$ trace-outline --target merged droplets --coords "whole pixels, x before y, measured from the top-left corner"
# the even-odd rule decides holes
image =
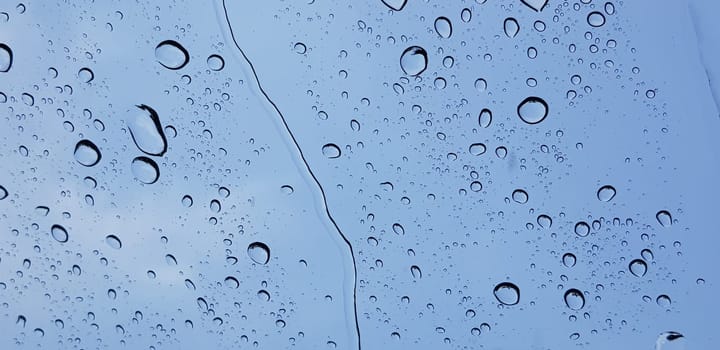
[[[478,117],[478,122],[481,127],[486,128],[490,126],[492,122],[492,111],[486,108],[482,110],[481,111]]]
[[[84,166],[89,167],[96,165],[100,161],[101,157],[101,152],[95,144],[89,140],[83,139],[76,144],[74,151],[74,156],[77,162]]]
[[[585,237],[589,235],[590,231],[590,227],[586,222],[582,221],[577,223],[576,222],[574,229],[575,234],[581,237]]]
[[[400,61],[401,68],[405,74],[412,76],[417,76],[426,70],[428,62],[428,56],[426,51],[424,48],[417,46],[411,46],[404,50],[401,56]]]
[[[542,99],[538,97],[532,96],[525,99],[518,105],[517,109],[517,113],[520,118],[525,122],[529,124],[535,124],[539,123],[544,120],[547,116],[548,112],[548,106],[546,102]]]
[[[507,305],[514,305],[519,303],[520,297],[520,293],[519,289],[515,284],[508,282],[502,282],[495,286],[493,291],[494,295],[498,301],[502,304]]]
[[[340,148],[336,145],[331,143],[327,144],[325,144],[322,148],[322,153],[328,158],[333,159],[337,158],[341,156],[341,152]]]
[[[225,64],[225,62],[221,55],[213,54],[208,57],[206,61],[209,68],[214,71],[219,71],[223,69]]]
[[[65,243],[68,241],[69,237],[67,231],[63,226],[55,224],[51,228],[51,236],[57,241],[61,243]]]
[[[3,43],[0,43],[0,73],[4,73],[9,71],[12,66],[13,60],[13,53],[9,46]]]
[[[616,193],[616,191],[614,187],[609,185],[605,185],[605,186],[600,187],[597,192],[597,196],[598,200],[605,202],[609,202],[610,201],[615,197]]]
[[[583,308],[585,304],[585,299],[583,293],[579,290],[573,288],[566,291],[564,295],[564,299],[567,307],[573,310],[579,310]]]
[[[129,129],[133,140],[136,146],[143,152],[149,155],[157,156],[161,156],[167,151],[167,140],[165,135],[157,113],[153,108],[143,104],[136,107],[140,110],[135,110],[133,115],[128,123]]]
[[[171,40],[166,40],[156,45],[155,52],[156,59],[163,67],[173,70],[177,70],[182,68],[189,62],[189,55],[187,50],[182,45],[175,41]]]
[[[601,12],[597,11],[592,11],[594,12],[589,13],[587,17],[587,22],[590,26],[595,27],[600,27],[605,24],[605,17]]]
[[[158,180],[159,176],[159,168],[156,162],[149,158],[144,156],[140,156],[133,159],[131,166],[131,170],[136,179],[141,182],[145,184],[153,184]]]
[[[406,4],[407,0],[382,0],[382,1],[386,6],[395,11],[401,11],[404,7]]]
[[[260,242],[253,242],[248,246],[247,251],[249,257],[256,263],[264,265],[268,263],[270,258],[270,250],[268,246],[264,243]]]
[[[521,189],[517,189],[513,191],[512,196],[513,201],[520,204],[526,204],[529,199],[528,193],[525,190]]]
[[[107,245],[114,249],[120,249],[122,246],[121,240],[115,235],[111,234],[106,236],[105,241]]]
[[[634,276],[638,277],[642,277],[646,274],[647,270],[647,264],[644,260],[640,259],[635,259],[630,262],[628,267],[630,271]]]
[[[503,25],[505,34],[510,38],[514,38],[518,33],[520,28],[518,23],[516,19],[511,17],[504,19],[504,23]]]
[[[656,213],[656,218],[660,225],[664,227],[670,227],[672,224],[672,217],[668,210],[661,210]]]
[[[450,38],[452,34],[452,23],[447,17],[441,16],[436,19],[434,23],[434,27],[436,32],[440,37],[445,38]]]

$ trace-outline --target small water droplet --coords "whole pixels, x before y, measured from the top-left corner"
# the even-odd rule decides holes
[[[452,34],[452,23],[447,17],[441,16],[436,19],[434,23],[434,27],[438,35],[443,38],[450,38]]]
[[[16,320],[16,324],[21,326],[23,328],[25,327],[27,320],[25,316],[21,315],[19,315]]]
[[[300,54],[304,54],[307,52],[307,48],[305,44],[300,42],[294,44],[293,48],[296,53]]]
[[[91,82],[94,78],[94,74],[92,70],[90,68],[84,67],[78,71],[78,77],[82,82],[87,83]]]
[[[587,22],[590,26],[595,27],[600,27],[605,24],[605,17],[602,13],[597,11],[592,11],[594,12],[589,13],[587,17]]]
[[[74,151],[74,156],[77,162],[86,167],[91,167],[97,164],[101,159],[101,152],[95,144],[89,140],[83,139],[76,144]]]
[[[12,66],[13,60],[13,53],[10,47],[4,43],[0,43],[0,73],[4,73],[9,71]]]
[[[105,241],[110,247],[115,249],[119,249],[123,246],[120,240],[117,236],[111,234],[106,236]]]
[[[420,268],[416,265],[412,265],[414,266],[411,266],[411,273],[413,277],[413,278],[418,279],[422,278],[422,272]]]
[[[477,156],[484,154],[486,151],[486,146],[482,143],[475,143],[470,145],[469,150],[470,154]]]
[[[230,288],[235,289],[239,287],[239,282],[236,278],[232,276],[229,276],[225,278],[224,281],[225,286]]]
[[[492,122],[492,112],[488,109],[482,109],[480,113],[478,118],[478,122],[481,127],[486,128],[490,126]]]
[[[171,40],[166,40],[156,45],[155,52],[156,59],[163,67],[173,70],[177,70],[182,68],[189,62],[189,55],[187,50],[182,45],[175,41]]]
[[[158,180],[159,176],[159,168],[155,161],[149,158],[144,156],[134,158],[131,164],[131,170],[136,179],[141,182],[145,184],[153,184]]]
[[[424,48],[417,46],[411,46],[404,50],[401,56],[400,61],[401,68],[405,74],[413,76],[417,76],[426,70],[428,62],[427,52]]]
[[[664,227],[670,227],[672,224],[672,217],[668,210],[661,210],[656,213],[656,218],[660,225]]]
[[[628,267],[631,273],[637,277],[642,277],[646,274],[647,270],[647,264],[644,260],[640,259],[634,259],[629,263]]]
[[[470,22],[470,21],[472,17],[472,11],[468,8],[464,8],[461,12],[461,20],[466,23]]]
[[[514,38],[518,33],[520,28],[518,23],[516,19],[511,17],[505,19],[504,24],[504,31],[506,35],[510,38]]]
[[[223,69],[225,64],[225,62],[221,55],[214,54],[212,55],[211,55],[207,58],[206,62],[209,68],[214,71],[219,71]]]
[[[109,299],[114,300],[117,298],[117,294],[115,290],[113,289],[108,289],[107,294]]]
[[[582,237],[586,237],[590,232],[590,227],[586,222],[582,221],[575,224],[574,231],[578,236]]]
[[[341,156],[341,152],[340,148],[336,145],[331,143],[327,144],[325,144],[322,148],[322,152],[326,157],[330,159],[334,159],[339,157]]]
[[[266,301],[266,302],[270,300],[270,293],[265,290],[260,290],[257,292],[257,296],[259,300]]]
[[[564,299],[566,304],[570,309],[575,310],[579,310],[583,308],[585,304],[585,299],[583,294],[580,290],[572,288],[566,291],[564,295]]]
[[[404,7],[406,4],[407,0],[382,0],[382,1],[386,6],[395,11],[401,11]]]
[[[552,225],[552,220],[550,216],[543,214],[542,214],[538,216],[536,222],[537,220],[538,225],[543,228],[550,228]]]
[[[576,265],[576,262],[577,260],[575,255],[571,253],[565,253],[562,258],[562,263],[563,261],[564,266],[568,267],[572,267]]]
[[[615,197],[616,193],[616,191],[614,187],[609,185],[605,185],[605,186],[600,187],[597,192],[597,196],[598,200],[605,202],[609,202],[610,201]]]
[[[52,225],[51,230],[51,234],[53,238],[57,241],[61,243],[65,243],[68,241],[69,237],[67,231],[63,226],[55,224],[56,225]]]
[[[183,195],[181,202],[184,207],[191,207],[193,203],[193,200],[191,196],[189,195],[185,195],[184,197]]]
[[[521,189],[515,189],[512,194],[512,198],[516,203],[523,204],[527,203],[529,199],[528,193],[525,190]]]
[[[210,210],[216,213],[219,213],[221,209],[221,205],[219,201],[215,199],[213,199],[210,204]]]
[[[405,233],[404,227],[400,224],[398,223],[394,223],[392,226],[393,232],[399,235],[404,235]]]
[[[264,243],[260,242],[255,242],[248,245],[247,252],[250,258],[255,262],[259,264],[263,264],[264,265],[268,263],[270,258],[270,250],[268,246]]]
[[[542,98],[532,96],[527,98],[520,103],[517,108],[517,113],[520,118],[525,122],[529,124],[536,124],[542,121],[547,117],[548,111],[548,105]]]
[[[475,80],[474,85],[475,89],[481,92],[485,91],[487,88],[487,82],[486,80],[482,78],[479,78]]]
[[[134,115],[130,117],[128,125],[133,141],[139,150],[149,155],[157,156],[161,156],[167,151],[167,140],[165,135],[157,113],[153,108],[143,104],[136,106],[139,110],[134,110]]]
[[[502,282],[495,286],[493,293],[498,301],[502,304],[507,305],[515,305],[519,303],[520,297],[520,293],[519,289],[515,284],[508,282]]]
[[[656,298],[656,303],[660,306],[664,308],[668,308],[670,306],[672,302],[669,296],[664,294],[660,295]]]

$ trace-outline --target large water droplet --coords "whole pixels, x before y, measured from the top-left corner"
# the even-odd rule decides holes
[[[517,203],[523,204],[528,202],[529,197],[526,191],[522,189],[517,189],[513,191],[512,195],[512,199]]]
[[[438,35],[443,38],[450,38],[452,34],[452,23],[447,17],[441,16],[436,19],[434,23],[434,27]]]
[[[575,224],[574,231],[578,236],[582,237],[586,237],[590,232],[590,227],[586,222],[582,221]]]
[[[76,161],[84,166],[89,167],[96,165],[100,161],[101,157],[101,153],[97,146],[89,140],[85,139],[78,142],[75,147],[74,154]]]
[[[268,246],[264,243],[260,242],[255,242],[248,245],[247,252],[250,258],[255,262],[263,265],[268,263],[270,258],[270,250]]]
[[[508,282],[503,282],[497,285],[496,285],[493,292],[496,298],[501,304],[508,305],[514,305],[519,303],[520,297],[520,293],[519,289],[515,284]]]
[[[519,117],[525,122],[529,124],[536,124],[544,120],[548,113],[548,106],[546,102],[542,99],[538,97],[531,96],[522,101],[518,106],[517,111]]]
[[[411,46],[404,50],[401,56],[400,61],[401,68],[405,74],[413,76],[417,76],[426,70],[428,62],[427,52],[424,48],[417,46]]]
[[[490,126],[492,122],[492,112],[488,109],[483,109],[480,113],[478,118],[478,122],[481,127],[486,128]]]
[[[184,195],[182,199],[181,200],[182,205],[185,207],[191,207],[193,203],[193,200],[191,196],[189,195]]]
[[[143,183],[148,184],[153,184],[158,180],[159,176],[159,168],[155,161],[149,158],[144,156],[134,158],[131,164],[131,169],[133,174],[137,180]]]
[[[633,259],[629,264],[629,269],[632,274],[638,277],[642,277],[646,274],[647,270],[647,264],[644,260],[640,259]]]
[[[573,310],[579,310],[583,308],[585,304],[585,299],[583,294],[580,290],[572,288],[566,291],[564,297],[565,302],[568,307]]]
[[[511,17],[505,19],[504,24],[504,31],[506,35],[510,38],[514,38],[518,33],[520,28],[518,23],[516,19],[515,19]]]
[[[329,144],[325,144],[322,148],[322,154],[331,159],[334,159],[340,157],[341,153],[340,149],[337,145],[330,143]]]
[[[13,53],[9,46],[3,43],[0,43],[0,73],[8,72],[12,66],[13,60]]]
[[[609,202],[610,201],[615,197],[616,193],[616,191],[614,187],[609,185],[605,185],[605,186],[600,187],[597,192],[597,196],[598,200],[605,202]]]
[[[589,13],[587,17],[587,21],[590,26],[595,27],[599,27],[605,24],[605,17],[602,13],[597,11],[592,11],[594,12]]]
[[[521,0],[523,4],[538,12],[542,11],[547,4],[548,0]]]
[[[119,249],[123,246],[120,240],[117,236],[111,234],[106,236],[105,241],[110,247],[115,249]]]
[[[137,109],[128,124],[132,138],[136,146],[144,153],[155,156],[161,156],[167,151],[167,140],[158,116],[155,110],[146,105],[139,105]]]
[[[398,11],[402,10],[406,4],[407,0],[382,0],[383,3],[388,7],[393,10]]]
[[[69,238],[68,234],[66,230],[63,226],[55,224],[51,228],[51,234],[53,238],[57,241],[61,243],[65,243],[67,242]]]
[[[562,258],[562,261],[565,267],[571,267],[575,266],[577,260],[575,255],[571,253],[565,253]]]
[[[157,45],[155,49],[155,55],[158,62],[167,69],[176,70],[183,68],[189,61],[189,55],[187,50],[182,45],[175,41],[171,40],[165,40]]]
[[[672,224],[672,217],[668,210],[661,210],[656,213],[656,218],[660,225],[664,227],[670,227]]]

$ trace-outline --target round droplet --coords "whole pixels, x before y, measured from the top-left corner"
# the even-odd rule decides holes
[[[340,149],[337,145],[330,143],[329,144],[325,144],[322,148],[322,152],[326,157],[330,159],[334,159],[340,157],[341,153]]]
[[[293,47],[294,51],[299,54],[304,54],[307,52],[307,48],[305,44],[303,43],[297,42]]]
[[[571,267],[575,266],[577,260],[575,255],[571,253],[565,253],[562,258],[563,265],[567,267]]]
[[[469,150],[470,154],[477,156],[484,154],[486,151],[486,146],[482,143],[475,143],[470,145]]]
[[[232,276],[229,276],[225,278],[224,281],[225,286],[230,288],[234,289],[239,287],[239,282],[236,278]]]
[[[529,124],[536,124],[542,121],[547,117],[548,111],[548,106],[546,102],[542,99],[538,97],[531,96],[522,101],[518,106],[517,111],[519,117],[525,122]]]
[[[512,195],[512,199],[517,203],[523,204],[528,202],[529,197],[526,191],[522,189],[517,189],[513,191]]]
[[[520,28],[518,23],[516,19],[515,19],[511,17],[505,19],[504,24],[504,31],[506,35],[510,38],[514,38],[518,33]]]
[[[13,60],[13,53],[9,46],[3,43],[0,43],[0,73],[4,73],[9,71],[12,66]]]
[[[656,213],[656,218],[660,225],[664,227],[670,227],[672,224],[672,217],[668,210],[661,210]]]
[[[578,236],[582,237],[586,237],[590,232],[590,227],[586,222],[582,221],[575,224],[574,231]]]
[[[404,7],[406,4],[407,0],[382,0],[382,1],[386,6],[395,11],[401,11]]]
[[[503,282],[497,285],[496,285],[493,292],[496,298],[501,304],[508,305],[514,305],[519,303],[520,297],[520,293],[519,289],[515,284],[508,282]]]
[[[629,269],[632,274],[637,277],[642,277],[646,274],[647,270],[647,264],[644,260],[640,259],[633,259],[629,264]]]
[[[468,8],[464,8],[461,12],[461,19],[462,21],[467,23],[470,22],[470,21],[472,17],[472,13],[470,9]]]
[[[191,196],[190,195],[186,195],[182,197],[181,202],[183,206],[187,207],[191,207],[193,203],[193,200]]]
[[[155,161],[149,158],[144,156],[134,158],[131,164],[131,169],[133,174],[137,180],[145,184],[153,184],[158,180],[159,176],[159,168]]]
[[[182,68],[189,62],[189,55],[187,50],[182,45],[175,41],[171,40],[166,40],[156,45],[155,52],[156,59],[163,67],[173,70],[177,70]]]
[[[411,273],[413,277],[413,278],[418,279],[422,278],[422,272],[420,268],[418,266],[414,265],[412,266],[411,267]]]
[[[477,181],[473,181],[470,185],[470,189],[474,192],[478,192],[482,190],[483,187],[481,182]]]
[[[605,17],[602,13],[597,11],[592,11],[594,12],[589,13],[587,17],[587,22],[590,26],[595,27],[599,27],[605,24]]]
[[[134,110],[130,112],[134,114],[130,118],[128,125],[133,141],[138,149],[149,155],[158,156],[162,156],[167,150],[167,140],[157,113],[154,109],[146,105],[135,106],[140,110]]]
[[[261,290],[257,292],[257,298],[263,301],[269,301],[270,299],[270,293],[265,290]]]
[[[225,64],[225,62],[221,55],[213,54],[208,57],[206,61],[209,68],[214,71],[219,71],[223,69]]]
[[[609,202],[610,201],[615,197],[616,193],[616,191],[614,187],[609,185],[605,185],[605,186],[600,187],[597,192],[597,196],[598,200],[605,202]]]
[[[566,291],[564,295],[564,299],[567,307],[573,310],[579,310],[583,308],[585,304],[585,299],[583,294],[580,290],[572,288]]]
[[[74,152],[74,156],[77,162],[84,166],[89,167],[96,165],[100,161],[101,157],[101,153],[97,146],[89,140],[85,139],[78,142],[75,147]]]
[[[400,61],[401,68],[405,74],[413,76],[417,76],[426,70],[428,62],[427,52],[424,48],[417,46],[411,46],[404,50],[401,56]]]
[[[87,83],[91,82],[94,78],[94,74],[92,70],[86,67],[82,68],[78,71],[78,77],[82,82]]]
[[[450,38],[452,34],[452,23],[447,17],[441,16],[436,19],[434,23],[434,27],[438,35],[443,38]]]
[[[543,214],[542,214],[538,216],[536,222],[537,220],[538,225],[543,228],[550,228],[552,225],[552,220],[550,216]]]
[[[120,240],[117,236],[111,234],[106,236],[105,241],[110,247],[115,249],[119,249],[123,246]]]
[[[654,259],[654,255],[652,251],[649,249],[643,249],[641,252],[641,256],[642,256],[644,260],[649,261]]]
[[[270,251],[269,247],[265,244],[261,242],[255,242],[248,245],[247,252],[250,258],[255,262],[259,264],[263,264],[264,265],[268,263],[270,258]]]
[[[67,242],[69,238],[68,234],[66,230],[63,226],[55,224],[51,228],[51,234],[53,238],[57,241],[61,243],[65,243]]]
[[[656,303],[660,306],[666,308],[670,306],[672,301],[668,295],[662,294],[664,295],[659,295],[656,299]]]
[[[490,126],[492,122],[492,112],[488,109],[483,109],[480,113],[478,118],[478,122],[481,127],[486,128]]]

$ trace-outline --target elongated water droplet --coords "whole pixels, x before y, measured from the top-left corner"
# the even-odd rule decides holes
[[[518,33],[520,28],[518,23],[516,19],[511,17],[505,19],[504,24],[504,31],[506,35],[510,38],[514,38]]]
[[[470,21],[472,18],[472,12],[469,8],[465,8],[461,10],[461,20],[466,23],[470,22]]]
[[[420,268],[416,265],[412,265],[414,266],[411,266],[411,273],[413,277],[413,278],[418,279],[422,278],[422,272]]]
[[[177,261],[175,257],[171,254],[166,254],[165,257],[166,263],[170,266],[175,266],[177,265]]]
[[[77,162],[84,166],[89,167],[96,165],[100,161],[101,157],[101,153],[97,146],[89,140],[85,139],[78,142],[75,147],[74,152],[74,156]]]
[[[610,201],[615,197],[616,193],[616,191],[614,187],[609,185],[605,185],[605,186],[600,187],[597,192],[597,196],[598,200],[605,202],[609,202]]]
[[[634,259],[629,263],[629,267],[628,267],[631,273],[637,277],[642,277],[646,274],[647,270],[647,264],[644,260],[640,259]]]
[[[393,232],[394,232],[399,235],[404,235],[405,233],[404,227],[400,224],[398,223],[394,223],[392,226]]]
[[[532,96],[522,101],[518,106],[517,111],[518,116],[525,122],[529,124],[536,124],[542,121],[547,117],[548,111],[548,106],[546,102],[542,99],[538,97]]]
[[[139,110],[133,110],[134,115],[130,119],[128,123],[129,129],[133,140],[138,149],[149,155],[158,156],[163,156],[167,149],[167,140],[160,122],[159,117],[155,110],[145,104],[136,106]]]
[[[63,226],[55,224],[51,228],[51,234],[53,238],[57,241],[61,243],[65,243],[67,242],[69,238],[68,234],[66,230]]]
[[[521,0],[523,4],[524,4],[530,8],[538,12],[542,11],[547,4],[548,0]]]
[[[105,239],[106,244],[112,248],[116,249],[120,249],[122,246],[120,239],[116,236],[112,234],[111,235],[107,235]]]
[[[438,35],[443,38],[450,38],[452,34],[452,23],[447,17],[441,16],[436,19],[434,23],[434,27]]]
[[[145,184],[153,184],[158,180],[159,176],[159,168],[155,161],[149,158],[144,156],[134,158],[131,164],[131,169],[133,174],[137,180]]]
[[[13,61],[13,53],[9,46],[3,43],[0,43],[0,73],[4,73],[9,71],[11,69]]]
[[[340,149],[337,145],[330,143],[329,144],[325,144],[322,148],[322,152],[327,158],[334,159],[340,157],[341,153]]]
[[[487,109],[483,109],[480,113],[478,118],[478,122],[481,127],[486,128],[490,126],[492,122],[492,114],[491,110]]]
[[[519,303],[520,297],[520,293],[519,289],[515,284],[508,282],[502,282],[495,286],[493,293],[498,301],[502,304],[507,305],[514,305]]]
[[[571,267],[575,266],[577,260],[575,255],[571,253],[565,253],[562,258],[562,260],[563,264],[567,267]]]
[[[382,1],[386,6],[395,11],[400,11],[403,9],[407,2],[407,0],[382,0]]]
[[[248,245],[247,252],[249,256],[254,262],[265,265],[269,262],[270,256],[270,250],[268,246],[264,243],[260,242],[255,242]]]
[[[575,224],[574,231],[578,236],[582,237],[586,237],[590,232],[590,227],[586,222],[582,221]]]
[[[580,290],[572,288],[566,291],[564,295],[564,299],[567,307],[573,310],[579,310],[583,308],[585,304],[585,299],[583,294]]]
[[[517,203],[524,204],[525,202],[526,204],[529,199],[529,197],[526,191],[522,189],[517,189],[513,191],[512,195],[512,199]]]
[[[605,17],[602,13],[597,11],[592,11],[594,12],[589,13],[587,17],[587,22],[590,26],[595,27],[600,27],[605,24]]]
[[[189,62],[189,55],[187,50],[182,45],[175,41],[171,40],[166,40],[156,45],[155,52],[156,59],[163,67],[173,70],[177,70],[182,68]]]
[[[664,227],[670,227],[672,224],[672,217],[668,210],[661,210],[656,213],[656,218],[660,225]]]
[[[405,74],[413,76],[417,76],[426,70],[428,62],[427,52],[424,48],[417,46],[411,46],[404,50],[401,56],[400,61],[401,68]]]

